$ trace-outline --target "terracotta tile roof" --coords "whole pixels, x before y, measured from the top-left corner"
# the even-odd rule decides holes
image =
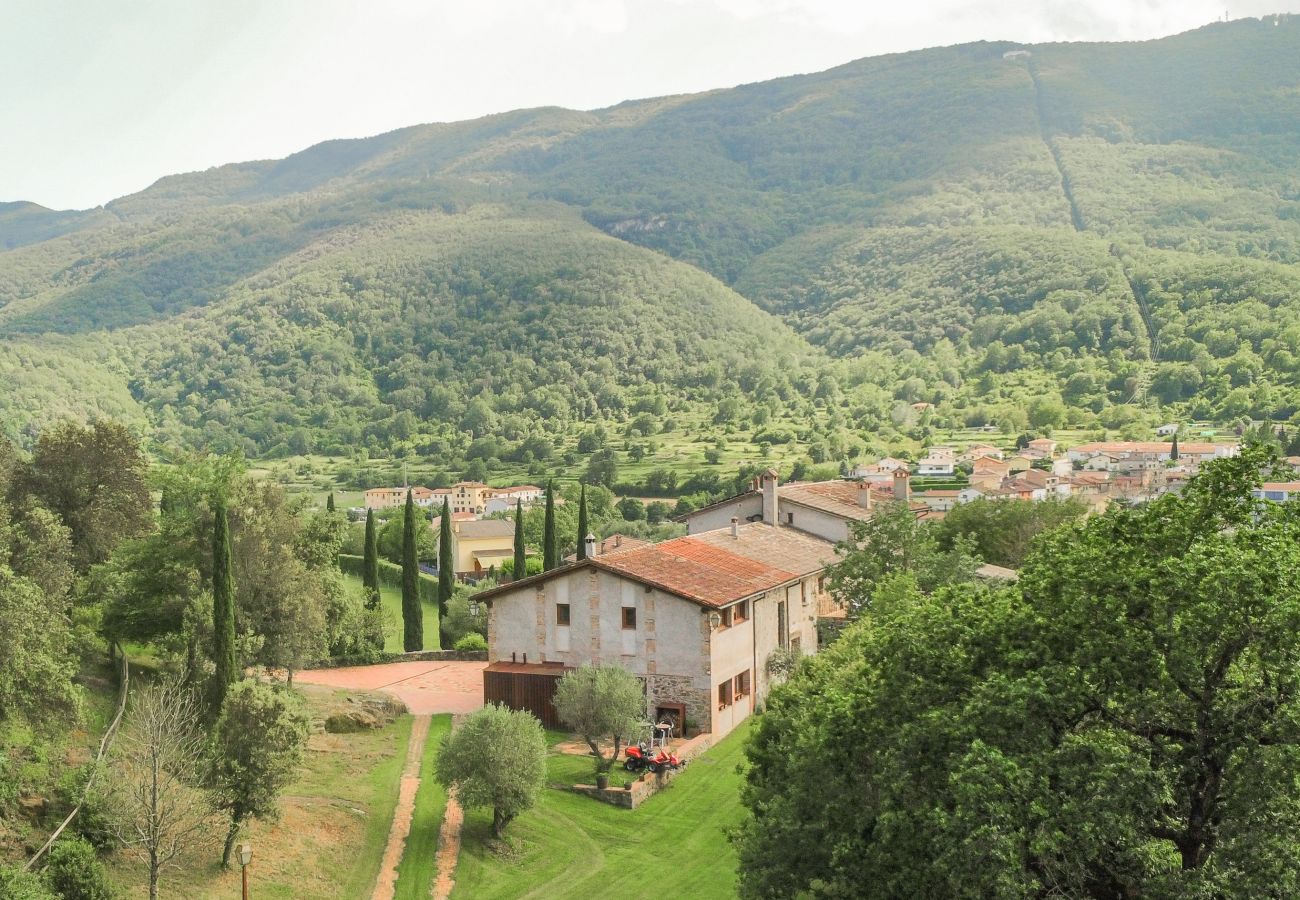
[[[992,564],[986,564],[979,567],[976,571],[976,575],[985,579],[996,580],[1014,581],[1018,580],[1018,573],[1016,570]]]
[[[774,528],[758,522],[739,526],[737,537],[732,537],[730,527],[675,539],[598,558],[595,562],[601,568],[623,574],[707,606],[720,607],[735,601],[776,587],[804,575],[819,571],[835,559],[833,544],[791,528]]]
[[[596,557],[604,556],[650,545],[652,542],[644,539],[618,534],[607,537],[598,543],[596,549]],[[565,557],[565,562],[575,562],[577,557],[575,552]]]
[[[852,481],[834,480],[834,481],[803,483],[789,483],[778,488],[778,504],[790,502],[833,513],[843,518],[866,520],[871,517],[871,511],[860,505],[857,500],[858,484]]]
[[[1300,492],[1300,481],[1292,481],[1290,482],[1265,482],[1261,484],[1261,490],[1268,491]]]
[[[950,489],[939,489],[935,490],[930,490],[914,495],[919,498],[954,498],[960,495],[960,490]]]
[[[739,526],[737,538],[732,536],[730,527],[612,553],[576,564],[612,572],[710,608],[718,608],[817,572],[835,560],[834,544],[792,528],[774,528],[757,522]],[[487,600],[570,571],[575,567],[564,567],[480,593],[480,600]]]

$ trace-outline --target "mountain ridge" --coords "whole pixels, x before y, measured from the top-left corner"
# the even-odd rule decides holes
[[[257,283],[270,310],[303,287],[281,264],[307,251],[327,260],[330,290],[309,294],[320,308],[353,309],[355,334],[337,392],[360,398],[382,425],[360,431],[379,448],[409,441],[456,456],[475,438],[464,416],[480,400],[495,417],[522,416],[507,443],[542,435],[562,447],[579,420],[621,429],[651,397],[638,355],[670,339],[692,374],[671,382],[661,399],[700,425],[718,403],[740,408],[709,427],[755,438],[769,421],[785,421],[812,456],[842,456],[894,440],[923,439],[927,428],[980,424],[1132,430],[1160,416],[1292,418],[1300,407],[1294,360],[1300,356],[1297,301],[1286,294],[1300,254],[1300,16],[1221,23],[1156,41],[1110,45],[983,42],[864,58],[828,70],[698,94],[630,101],[590,112],[543,107],[314,145],[281,160],[250,161],[169,177],[83,217],[4,204],[0,214],[0,386],[23,387],[21,370],[4,362],[59,334],[61,346],[92,341],[102,405],[121,406],[113,374],[125,372],[142,421],[171,441],[241,445],[249,453],[282,452],[288,441],[340,447],[323,392],[293,408],[283,359],[300,358],[323,320],[299,305],[300,321],[257,318],[283,342],[276,360],[255,349],[247,293]],[[603,402],[590,384],[564,388],[565,418],[539,416],[484,385],[482,368],[458,350],[451,373],[394,380],[387,366],[423,370],[422,353],[446,353],[447,345],[413,342],[389,359],[373,349],[389,345],[368,328],[403,326],[354,308],[359,295],[383,310],[399,296],[437,297],[447,310],[474,311],[476,290],[509,298],[497,311],[520,350],[493,346],[501,367],[537,365],[531,332],[593,284],[616,305],[602,327],[630,329],[631,343],[589,333],[612,374]],[[262,398],[252,420],[216,422],[203,392],[212,379],[186,361],[181,394],[158,341],[209,321],[250,343],[239,395]],[[750,347],[759,335],[781,351],[750,363],[750,378],[703,376],[706,348]],[[495,341],[474,320],[437,317],[448,341]],[[0,400],[12,434],[31,426],[33,410]],[[396,390],[452,392],[448,402],[392,402]],[[411,246],[449,254],[412,274]],[[619,271],[657,274],[611,281],[590,265],[595,258]],[[694,334],[694,313],[732,334]],[[664,323],[625,318],[661,303]],[[937,409],[924,423],[905,411],[922,400]],[[448,409],[447,420],[392,423]],[[492,243],[491,229],[506,228],[514,242]]]

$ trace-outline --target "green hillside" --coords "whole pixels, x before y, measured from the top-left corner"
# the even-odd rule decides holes
[[[411,451],[447,466],[538,462],[601,426],[595,445],[679,441],[692,465],[714,441],[784,445],[828,459],[925,435],[924,429],[981,425],[1137,429],[1165,417],[1290,419],[1300,408],[1300,176],[1300,16],[1226,22],[1150,43],[1027,45],[988,42],[864,59],[815,74],[586,112],[541,108],[318,145],[289,157],[172,176],[94,212],[55,212],[28,204],[0,205],[0,413],[4,430],[20,438],[51,417],[110,413],[148,426],[159,440],[267,454]],[[921,422],[908,408],[920,400],[937,405]]]

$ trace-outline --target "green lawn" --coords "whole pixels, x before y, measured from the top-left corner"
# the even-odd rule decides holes
[[[442,739],[451,730],[451,715],[433,716],[425,747],[421,767],[421,779],[415,802],[415,808],[410,831],[399,866],[395,894],[396,900],[425,900],[430,896],[432,881],[436,874],[436,856],[439,836],[448,794],[435,778],[435,765]]]
[[[690,763],[688,770],[635,811],[622,810],[558,788],[545,788],[537,806],[511,824],[503,845],[492,842],[490,810],[470,809],[466,815],[454,897],[473,898],[671,897],[734,898],[736,858],[724,832],[741,820],[739,765],[748,728],[744,725],[708,753]],[[547,763],[551,782],[569,783],[592,769],[590,759],[552,755]]]
[[[381,604],[385,620],[385,652],[403,653],[402,602],[400,588],[380,582]],[[437,604],[423,602],[424,650],[439,650],[439,624]],[[354,593],[358,597],[362,596],[363,586],[359,577],[344,573],[343,577],[348,590]]]

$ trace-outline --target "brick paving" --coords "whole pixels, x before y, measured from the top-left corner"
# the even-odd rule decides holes
[[[401,699],[413,715],[430,715],[442,713],[463,714],[474,711],[483,705],[483,673],[486,663],[461,661],[423,662],[412,661],[345,668],[306,670],[295,674],[295,682],[356,690],[385,692]]]

